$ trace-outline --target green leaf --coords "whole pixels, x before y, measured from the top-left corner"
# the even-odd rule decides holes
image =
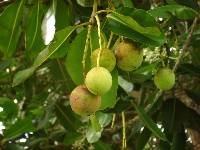
[[[90,119],[92,128],[97,132],[101,130],[101,126],[98,119],[96,118],[96,114],[92,115],[91,114]]]
[[[55,27],[55,19],[57,4],[57,0],[52,0],[52,4],[51,5],[46,13],[43,18],[41,27],[42,35],[43,40],[45,45],[49,45],[50,42],[54,39],[55,31],[56,30]]]
[[[137,105],[133,102],[134,103],[132,103],[134,107],[140,118],[150,131],[152,131],[153,134],[159,138],[164,141],[168,141],[165,135],[157,126],[149,116],[147,115],[142,107]]]
[[[65,137],[63,143],[64,144],[68,146],[69,145],[71,145],[75,143],[76,141],[81,139],[82,137],[80,133],[74,132],[68,132]]]
[[[184,130],[186,130],[182,127],[179,128],[182,128],[181,131],[182,132],[178,132],[174,133],[173,138],[172,147],[171,145],[171,150],[178,150],[185,149],[186,145],[187,136],[186,135]]]
[[[123,3],[124,7],[133,8],[134,8],[133,2],[130,0],[123,0]]]
[[[95,113],[97,114],[96,115],[100,125],[101,125],[102,128],[107,126],[111,121],[112,119],[112,115],[107,113],[103,113],[100,111]]]
[[[27,19],[26,34],[25,32],[26,40],[26,49],[31,55],[33,58],[42,48],[43,50],[44,45],[42,40],[41,31],[41,21],[42,17],[41,8],[41,4],[39,0],[36,0],[36,1],[33,7],[31,8],[30,9],[30,13],[28,18]]]
[[[112,150],[111,146],[109,146],[111,145],[104,142],[99,140],[99,141],[93,144],[95,148],[95,150]]]
[[[76,131],[76,130],[81,124],[79,120],[72,111],[70,107],[71,106],[66,107],[61,104],[57,103],[56,102],[56,106],[55,104],[57,118],[58,118],[60,122],[66,130],[71,130]]]
[[[75,26],[69,26],[64,29],[57,32],[56,31],[55,37],[55,41],[54,41],[42,51],[39,54],[34,62],[33,66],[38,67],[43,63],[55,52],[62,46],[72,33],[76,28]]]
[[[92,7],[93,5],[93,0],[76,0],[79,5],[83,7]]]
[[[143,150],[146,144],[151,136],[151,132],[152,133],[149,129],[145,127],[137,140],[135,145],[136,145],[135,149],[138,150]]]
[[[47,105],[45,107],[42,105],[44,108],[43,107],[44,112],[42,116],[38,119],[37,129],[41,129],[48,125],[48,124],[50,121],[50,119],[54,112],[57,99],[54,92],[51,92],[46,99],[46,103]]]
[[[157,17],[168,18],[172,16],[172,15],[178,17],[176,18],[186,20],[188,19],[192,19],[199,14],[197,13],[199,12],[197,12],[191,8],[185,6],[179,5],[168,5],[164,6],[158,7],[148,11],[149,13],[155,17]]]
[[[0,31],[2,35],[0,35],[1,38],[0,43],[0,49],[4,52],[4,56],[7,57],[11,57],[14,53],[16,50],[21,32],[21,29],[20,24],[22,20],[23,7],[24,5],[25,0],[18,0],[14,3],[9,5],[3,12],[0,16]]]
[[[56,19],[56,22],[55,27],[56,25],[56,30],[60,30],[72,24],[74,19],[74,15],[73,14],[72,9],[64,0],[61,0],[57,1],[56,17],[55,15]]]
[[[57,32],[55,36],[55,41],[53,42],[42,51],[39,53],[33,64],[31,68],[26,69],[22,71],[16,72],[18,73],[14,76],[13,85],[13,86],[17,86],[18,85],[24,81],[29,77],[30,77],[35,70],[43,63],[55,52],[62,46],[69,37],[71,34],[76,28],[75,26],[70,26],[62,30]]]
[[[18,108],[16,104],[15,105],[14,101],[6,97],[0,97],[0,107],[4,108],[3,109],[2,113],[1,111],[0,114],[0,120],[3,119],[11,119],[17,116],[18,112]]]
[[[164,40],[164,37],[160,30],[157,26],[143,26],[138,22],[134,19],[132,17],[123,15],[116,12],[114,12],[112,13],[107,15],[108,21],[108,25],[110,29],[111,30],[115,33],[119,35],[124,36],[138,42],[148,45],[159,45],[163,44]],[[145,17],[149,16],[149,18],[153,18],[151,16],[147,15],[142,15]]]
[[[105,94],[101,97],[101,105],[100,109],[102,110],[108,108],[113,108],[115,105],[117,101],[117,97],[118,81],[118,74],[117,69],[115,69],[111,72],[112,78],[112,86],[110,90]]]
[[[4,137],[3,142],[13,139],[23,134],[24,133],[28,132],[32,132],[35,131],[35,127],[34,127],[31,119],[27,118],[26,118],[22,120],[19,120],[9,128],[4,131]]]
[[[82,66],[82,61],[83,53],[85,45],[86,38],[87,34],[87,30],[84,30],[80,32],[73,41],[68,52],[68,53],[65,64],[66,68],[66,69],[68,72],[73,81],[76,85],[79,85],[84,83],[83,78],[82,71],[83,73]],[[86,61],[86,65],[88,71],[89,69],[89,55],[88,55]]]
[[[66,69],[68,72],[71,78],[76,85],[79,85],[84,83],[83,76],[82,61],[83,57],[83,53],[85,46],[86,38],[87,34],[87,30],[83,29],[80,33],[79,32],[73,41],[68,51],[68,52],[65,64]],[[91,30],[91,40],[92,50],[99,48],[99,46],[98,35],[97,30],[94,26]],[[86,64],[86,71],[87,73],[90,69],[90,53],[91,51],[89,47],[87,51]],[[107,41],[103,33],[102,34],[102,43],[104,47]]]
[[[13,87],[20,84],[21,83],[25,81],[28,77],[32,75],[35,70],[35,67],[30,67],[30,68],[17,72],[17,73],[14,78],[13,81],[12,87],[13,85]]]
[[[103,130],[99,131],[95,131],[95,129],[94,129],[90,126],[89,126],[86,131],[86,135],[87,141],[90,143],[94,143],[96,142],[100,139],[102,131]]]

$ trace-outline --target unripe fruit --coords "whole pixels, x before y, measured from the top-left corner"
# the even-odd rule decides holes
[[[169,90],[174,86],[175,82],[175,75],[173,71],[171,69],[167,68],[161,68],[163,69],[159,69],[157,73],[155,74],[154,78],[154,82],[158,89],[159,88],[161,90]]]
[[[70,104],[73,111],[78,114],[82,116],[89,115],[90,115],[97,111],[101,104],[101,100],[100,96],[97,96],[93,94],[89,91],[88,90],[85,85],[81,85],[77,87],[71,92],[70,99]]]
[[[119,68],[125,71],[132,71],[136,69],[142,64],[143,58],[143,51],[132,42],[125,40],[127,41],[124,41],[120,43],[119,44],[116,49],[116,52],[117,64]]]
[[[109,91],[112,85],[112,77],[109,71],[106,69],[102,67],[95,67],[93,68],[88,72],[86,76],[85,83],[89,91],[96,95],[102,95]]]
[[[100,67],[104,67],[105,68],[109,71],[111,72],[114,68],[116,64],[116,60],[115,56],[111,50],[105,48],[101,50],[100,58],[99,63]],[[100,49],[96,49],[96,50],[92,52],[91,57],[91,65],[92,67],[96,67],[97,65],[97,59]]]

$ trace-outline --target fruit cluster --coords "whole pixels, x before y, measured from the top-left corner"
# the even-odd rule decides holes
[[[73,111],[78,114],[82,116],[86,115],[90,115],[96,112],[99,108],[101,104],[101,96],[108,92],[111,88],[112,84],[112,77],[110,73],[115,67],[116,63],[121,70],[126,71],[132,71],[138,68],[142,64],[143,58],[143,53],[142,49],[130,40],[124,40],[118,44],[115,50],[115,54],[110,50],[106,48],[101,49],[97,49],[91,53],[91,65],[92,69],[87,73],[85,80],[85,85],[80,85],[73,90],[70,96],[70,104]],[[175,76],[172,70],[166,68],[162,68],[155,74],[154,78],[154,82],[157,87],[161,90],[168,90],[172,88],[175,83]]]

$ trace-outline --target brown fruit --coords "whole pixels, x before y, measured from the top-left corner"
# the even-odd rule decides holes
[[[97,96],[93,94],[89,91],[85,85],[80,85],[74,89],[71,93],[70,98],[70,104],[73,111],[78,114],[82,116],[90,115],[97,111],[101,104],[101,100],[100,96]]]
[[[125,40],[120,43],[119,44],[116,48],[116,52],[117,64],[119,68],[125,71],[132,71],[136,69],[142,64],[143,58],[143,53],[142,49],[141,49],[132,42],[127,40]]]

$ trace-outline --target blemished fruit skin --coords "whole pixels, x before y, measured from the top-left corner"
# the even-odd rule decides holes
[[[173,88],[173,87],[175,83],[175,75],[173,71],[171,69],[167,68],[161,68],[161,70],[160,68],[156,74],[155,74],[154,78],[154,82],[157,88],[164,91],[169,90],[172,88]]]
[[[71,92],[70,97],[70,105],[73,111],[77,114],[83,116],[90,115],[96,112],[97,111],[101,104],[101,100],[100,96],[95,95],[90,92],[85,85],[79,85]]]
[[[136,69],[140,66],[141,66],[143,59],[143,53],[142,49],[141,49],[132,42],[130,41],[125,40],[121,42],[120,42],[116,48],[115,54],[116,56],[117,61],[117,65],[121,70],[126,71],[132,71]]]
[[[96,95],[103,95],[110,90],[110,89],[112,85],[112,77],[110,73],[106,68],[102,67],[95,67],[91,69],[87,74],[85,80],[85,84],[89,91]]]
[[[102,67],[106,68],[109,71],[111,72],[114,68],[116,64],[116,59],[114,53],[110,50],[106,48],[103,48],[101,51],[99,64],[101,68]],[[97,65],[97,59],[100,49],[96,49],[96,50],[92,52],[91,57],[91,65],[92,67],[96,67]]]

